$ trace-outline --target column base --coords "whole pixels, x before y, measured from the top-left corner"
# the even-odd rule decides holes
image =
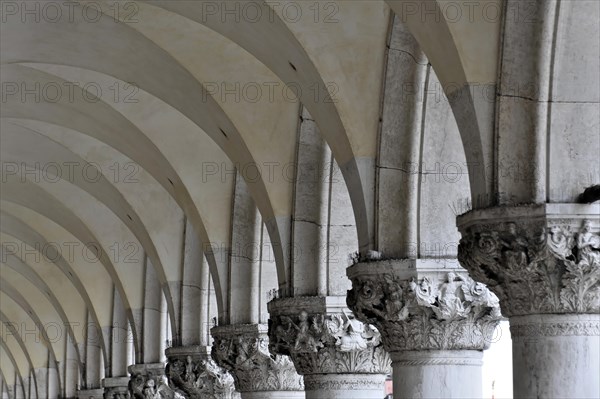
[[[385,393],[385,384],[386,376],[382,374],[311,374],[304,376],[305,391],[306,399],[380,399],[384,397]]]
[[[534,315],[510,317],[510,324],[513,347],[513,382],[515,398],[600,398],[600,314],[563,315],[551,314]]]
[[[423,351],[400,351],[391,353],[393,372],[393,386],[395,399],[417,398],[422,399],[428,398],[435,399],[443,398],[447,399],[480,398],[482,393],[482,360],[483,352],[475,350],[425,350]]]

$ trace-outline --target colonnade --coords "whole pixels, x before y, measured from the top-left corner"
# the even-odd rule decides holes
[[[462,235],[457,260],[421,259],[358,259],[346,272],[353,285],[347,296],[302,296],[274,298],[268,304],[269,324],[245,324],[216,326],[211,331],[214,341],[212,347],[180,347],[167,349],[166,375],[161,365],[143,367],[131,366],[132,382],[140,378],[139,387],[147,387],[149,379],[155,378],[156,392],[169,390],[185,397],[252,398],[382,398],[386,375],[393,370],[394,398],[451,398],[482,397],[482,352],[489,347],[496,328],[503,316],[509,319],[513,345],[513,380],[515,397],[599,397],[600,388],[595,382],[600,372],[599,346],[600,326],[598,296],[600,261],[600,205],[561,204],[491,208],[472,211],[458,217],[457,223]],[[112,394],[114,388],[105,381],[106,392]],[[136,391],[144,396],[143,388]]]

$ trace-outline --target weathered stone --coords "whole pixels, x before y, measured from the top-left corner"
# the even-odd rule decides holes
[[[394,374],[394,394],[398,397],[418,397],[425,398],[446,397],[453,398],[481,396],[481,381],[482,351],[488,347],[501,316],[497,297],[482,284],[472,280],[465,271],[449,260],[434,259],[424,260],[408,259],[404,260],[383,260],[358,263],[347,269],[347,274],[354,284],[347,297],[348,305],[362,322],[374,324],[381,333],[384,347],[390,353]]]
[[[211,357],[209,348],[204,346],[196,345],[190,346],[168,348],[165,352],[168,359],[166,369],[166,374],[168,378],[169,384],[175,394],[179,395],[185,398],[196,399],[230,399],[239,398],[239,394],[235,390],[233,378],[227,371],[217,365]]]
[[[271,353],[290,356],[299,374],[305,376],[306,398],[332,398],[345,397],[356,387],[357,381],[371,381],[358,390],[357,397],[370,398],[380,397],[386,375],[390,370],[390,358],[381,345],[381,336],[377,329],[356,319],[343,303],[342,297],[295,297],[271,300],[268,305],[271,318],[269,322],[269,345]]]
[[[459,248],[459,259],[475,278],[488,284],[499,297],[504,314],[510,317],[511,331],[513,342],[513,368],[515,397],[565,397],[594,398],[600,396],[600,387],[597,383],[600,372],[600,360],[598,356],[600,349],[600,250],[600,204],[587,205],[569,204],[544,204],[525,206],[492,208],[470,212],[459,217],[457,223],[463,236]]]
[[[242,393],[242,397],[246,397],[245,392],[258,392],[269,393],[274,397],[279,397],[286,394],[285,392],[295,392],[303,394],[304,386],[302,377],[298,375],[290,358],[283,355],[273,355],[269,353],[269,342],[267,334],[267,326],[258,324],[249,324],[245,325],[232,325],[215,327],[210,331],[214,338],[214,343],[212,347],[212,358],[222,367],[231,373],[234,379],[237,391]]]

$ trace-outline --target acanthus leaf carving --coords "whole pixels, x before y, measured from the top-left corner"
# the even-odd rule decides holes
[[[248,332],[242,328],[238,329],[234,326],[216,327],[211,331],[215,341],[212,348],[212,357],[219,365],[231,373],[235,381],[235,386],[239,392],[272,391],[303,391],[304,387],[302,377],[298,375],[290,358],[282,355],[270,355],[268,348],[268,338],[266,334],[254,331]]]
[[[478,224],[468,227],[463,233],[459,246],[458,258],[462,265],[477,279],[486,283],[499,297],[503,307],[503,313],[507,316],[512,316],[543,313],[597,313],[600,308],[600,235],[592,233],[591,221],[584,220],[579,231],[574,231],[569,220],[559,221],[550,224],[543,220],[536,219],[532,221],[509,222]]]
[[[129,385],[131,380],[127,377],[108,377],[103,380],[104,391],[103,398],[106,399],[130,399]]]
[[[382,333],[382,338],[385,348],[390,352],[402,350],[465,349],[481,350],[489,346],[491,336],[501,317],[498,298],[483,285],[460,273],[450,272],[442,279],[432,276],[426,276],[420,279],[402,279],[391,273],[375,275],[366,275],[356,274],[351,277],[353,288],[348,292],[347,303],[360,320],[374,324]]]
[[[158,378],[158,384],[156,384],[154,379],[148,379],[144,385],[142,389],[142,394],[144,399],[184,399],[183,395],[169,387],[167,377],[163,375]]]
[[[113,388],[109,389],[105,389],[104,396],[103,394],[104,399],[129,399],[130,395],[128,391],[126,390],[117,390]]]
[[[183,397],[177,394],[174,390],[169,387],[163,364],[138,364],[130,366],[130,370],[131,376],[128,385],[126,394],[117,390],[112,390],[113,397],[120,397],[127,396],[132,399],[183,399]]]
[[[309,311],[301,310],[295,314],[280,314],[276,311],[271,311],[271,318],[269,322],[270,353],[290,356],[299,374],[308,375],[315,373],[368,373],[377,374],[390,372],[390,358],[381,345],[381,333],[374,327],[364,323],[355,318],[353,314],[345,311],[331,313],[311,311],[308,306]],[[297,298],[283,298],[276,301],[293,301]]]
[[[239,397],[235,390],[233,378],[228,372],[220,367],[211,359],[209,354],[200,352],[196,353],[192,350],[187,354],[185,350],[175,354],[168,354],[168,360],[166,371],[169,383],[175,393],[183,398],[198,399],[231,399]]]

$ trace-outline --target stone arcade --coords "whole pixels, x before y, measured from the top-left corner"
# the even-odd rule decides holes
[[[497,332],[508,325],[503,341],[512,346],[512,395],[516,398],[600,398],[600,3],[596,0],[502,0],[162,1],[1,1],[0,49],[1,108],[0,273],[0,399],[82,398],[131,399],[383,399],[392,384],[394,398],[485,398],[510,396],[510,376],[497,385],[486,376],[506,374],[495,350]]]

